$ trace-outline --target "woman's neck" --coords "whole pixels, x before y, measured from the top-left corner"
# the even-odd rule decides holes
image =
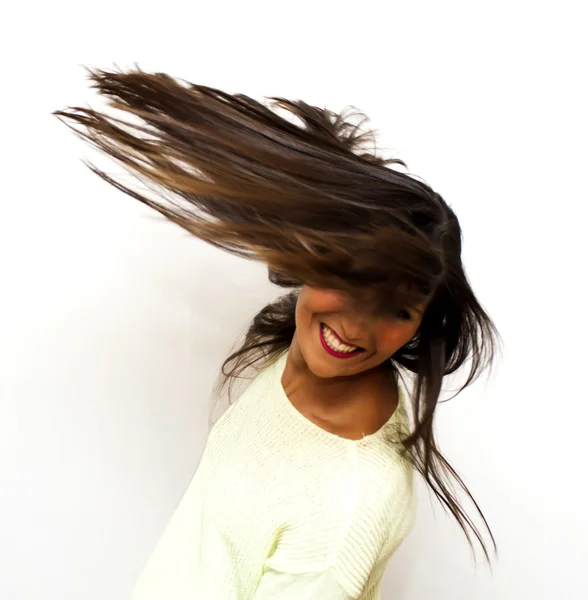
[[[312,420],[318,422],[322,421],[340,425],[348,430],[350,423],[356,423],[359,431],[365,432],[367,428],[375,431],[388,420],[398,404],[398,391],[391,364],[386,362],[374,369],[351,376],[323,378],[315,375],[309,368],[298,344],[294,341],[290,349],[281,382],[285,392],[292,404],[302,413]]]

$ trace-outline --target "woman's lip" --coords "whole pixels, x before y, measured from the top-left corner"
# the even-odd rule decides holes
[[[349,346],[363,349],[363,348],[355,344],[353,344],[342,339],[336,331],[331,327],[325,323],[320,324],[322,325],[326,325],[329,329],[338,339],[341,343]]]

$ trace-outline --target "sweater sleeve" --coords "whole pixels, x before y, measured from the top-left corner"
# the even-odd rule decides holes
[[[315,572],[292,574],[268,568],[264,574],[253,600],[353,600],[352,596],[348,594],[338,581],[333,570],[329,569]]]

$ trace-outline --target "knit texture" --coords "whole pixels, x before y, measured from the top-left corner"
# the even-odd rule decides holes
[[[406,428],[405,396],[399,387],[399,406],[386,424],[375,433],[360,440],[349,440],[327,432],[302,415],[291,403],[280,384],[288,356],[287,350],[258,374],[238,400],[222,416],[211,431],[198,468],[132,593],[132,600],[264,600],[269,599],[376,600],[380,598],[380,582],[389,559],[409,531],[415,519],[415,497],[412,468],[401,454],[397,436]]]

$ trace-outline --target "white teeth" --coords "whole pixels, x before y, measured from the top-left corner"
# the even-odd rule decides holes
[[[332,332],[325,324],[321,325],[323,334],[328,346],[332,349],[339,352],[345,352],[349,353],[357,349],[357,346],[351,346],[344,344],[340,343]]]

